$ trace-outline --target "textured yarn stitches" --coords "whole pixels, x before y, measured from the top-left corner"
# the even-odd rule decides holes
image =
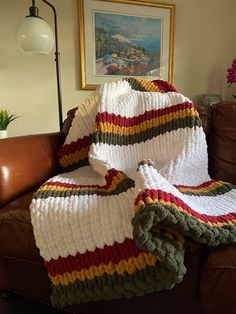
[[[181,281],[186,271],[184,264],[185,237],[187,236],[200,243],[213,246],[236,242],[236,188],[229,183],[211,179],[208,174],[207,148],[204,134],[199,117],[191,101],[168,83],[160,80],[150,81],[137,78],[129,78],[101,85],[94,94],[89,97],[78,107],[66,140],[59,153],[60,162],[64,172],[46,181],[34,195],[31,205],[31,217],[36,243],[44,260],[52,286],[52,304],[60,308],[82,302],[128,298],[165,289],[171,289]]]

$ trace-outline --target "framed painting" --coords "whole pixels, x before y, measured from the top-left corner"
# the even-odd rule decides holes
[[[81,77],[82,89],[95,89],[97,85],[127,76],[132,77],[139,77],[152,80],[155,79],[161,79],[166,80],[172,83],[173,79],[174,37],[175,5],[171,4],[162,4],[145,1],[127,0],[78,0],[79,10],[80,45],[81,65]]]

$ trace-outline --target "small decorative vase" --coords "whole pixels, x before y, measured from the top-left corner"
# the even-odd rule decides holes
[[[8,136],[7,131],[7,130],[0,130],[0,139],[7,138],[7,134]]]

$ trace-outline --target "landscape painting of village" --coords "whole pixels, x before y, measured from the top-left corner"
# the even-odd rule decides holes
[[[135,76],[154,76],[158,77],[160,75],[161,41],[161,36],[162,32],[161,27],[161,19],[157,18],[102,12],[96,12],[95,10],[94,15],[95,39],[95,50],[96,56],[95,75],[98,76],[110,75]]]

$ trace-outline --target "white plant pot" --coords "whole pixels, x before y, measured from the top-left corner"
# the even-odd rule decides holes
[[[7,138],[8,134],[7,135],[7,130],[0,130],[0,139]]]

